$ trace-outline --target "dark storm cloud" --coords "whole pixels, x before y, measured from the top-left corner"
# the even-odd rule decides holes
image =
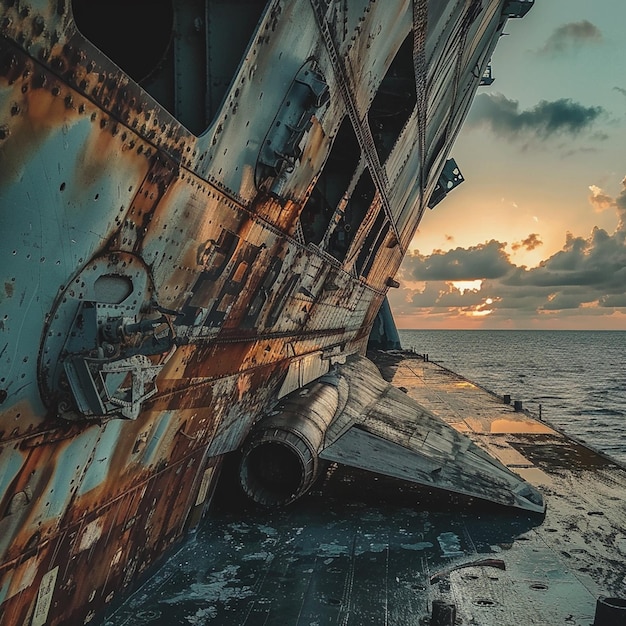
[[[512,266],[504,249],[504,245],[492,239],[490,242],[466,249],[458,248],[445,252],[436,252],[429,256],[413,255],[408,257],[405,261],[405,268],[414,280],[425,281],[468,281],[487,278],[500,278],[505,276]]]
[[[534,135],[542,140],[564,134],[574,136],[590,128],[604,112],[604,108],[597,106],[588,107],[568,99],[561,99],[554,101],[541,101],[533,108],[526,110],[520,110],[518,101],[508,99],[501,93],[488,94],[484,93],[477,96],[468,118],[468,125],[473,127],[484,126],[490,127],[496,134],[507,137],[512,137]]]
[[[556,54],[566,52],[588,43],[598,43],[602,41],[602,33],[596,26],[587,20],[583,20],[578,22],[572,22],[564,24],[555,29],[549,37],[544,45],[539,51],[540,54]]]

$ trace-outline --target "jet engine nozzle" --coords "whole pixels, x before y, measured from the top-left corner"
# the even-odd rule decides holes
[[[268,507],[277,507],[291,503],[308,491],[318,477],[321,463],[319,453],[323,446],[327,428],[337,412],[339,404],[339,395],[336,387],[325,382],[316,382],[285,397],[272,413],[259,421],[252,431],[244,446],[239,469],[239,477],[243,490],[253,501]]]
[[[372,362],[362,357],[356,357],[337,368],[334,372],[284,397],[273,412],[256,423],[244,445],[239,470],[239,478],[246,495],[261,505],[275,507],[291,503],[309,490],[326,464],[337,463],[421,485],[430,491],[448,492],[543,514],[546,506],[541,492],[464,434],[458,431],[438,416],[386,381]]]

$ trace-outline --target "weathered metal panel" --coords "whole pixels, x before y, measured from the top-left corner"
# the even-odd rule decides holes
[[[256,163],[258,152],[270,127],[278,106],[285,96],[292,80],[307,58],[314,54],[317,38],[315,31],[310,28],[312,17],[307,2],[276,2],[265,14],[246,54],[245,60],[234,79],[232,88],[220,113],[216,118],[209,132],[200,141],[207,154],[206,163],[212,170],[205,170],[209,180],[214,177],[248,202],[253,200],[257,187],[263,181],[253,180],[254,172],[250,167]],[[281,72],[272,72],[271,67],[280,65]]]
[[[280,398],[318,378],[328,372],[330,364],[329,359],[324,359],[321,352],[304,356],[291,362],[285,378],[277,397]]]
[[[248,44],[220,108],[197,136],[167,109],[210,88],[194,82],[203,72],[176,78],[175,69],[214,51],[217,40],[199,42],[219,29],[220,10],[209,3],[199,21],[191,18],[202,4],[175,2],[176,39],[141,85],[130,77],[122,55],[109,55],[84,37],[72,14],[79,2],[0,0],[0,305],[0,596],[8,623],[47,619],[51,623],[91,619],[201,517],[217,475],[218,456],[241,445],[254,421],[274,406],[292,361],[300,359],[298,385],[321,374],[334,361],[365,350],[369,329],[438,175],[453,133],[431,150],[429,178],[422,172],[429,133],[458,125],[471,90],[469,65],[495,42],[501,1],[488,2],[492,23],[477,22],[461,43],[458,34],[473,3],[444,3],[451,11],[438,19],[441,3],[279,1],[269,2]],[[368,119],[368,109],[414,22],[417,100],[383,170]],[[357,151],[333,196],[340,200],[325,213],[326,232],[317,246],[305,240],[300,217],[344,119],[348,120]],[[371,179],[371,197],[358,210],[350,247],[340,254],[329,245],[335,229],[348,212],[362,177]],[[428,130],[430,111],[441,100],[426,82],[426,73],[459,78],[439,114],[438,129]],[[179,115],[196,123],[203,114],[197,101],[178,110]],[[428,65],[431,50],[448,49]],[[438,39],[453,35],[449,46]]]
[[[347,380],[347,396],[342,410],[328,429],[324,449],[319,453],[322,458],[419,483],[438,489],[444,489],[541,513],[545,507],[541,495],[518,476],[448,425],[434,416],[431,412],[383,380],[371,362],[364,359],[355,358],[339,369],[339,375]]]
[[[366,116],[370,105],[386,73],[401,45],[412,30],[412,13],[410,0],[404,0],[391,7],[372,1],[361,16],[347,43],[341,50],[347,70],[351,89],[355,96],[357,109],[361,118]]]

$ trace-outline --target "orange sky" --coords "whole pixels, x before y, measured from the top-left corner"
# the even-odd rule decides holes
[[[538,1],[525,19],[510,21],[492,59],[495,84],[480,88],[470,114],[451,155],[455,158],[466,180],[433,210],[426,213],[398,275],[401,287],[388,293],[398,328],[477,328],[626,329],[626,78],[622,65],[608,60],[626,58],[626,42],[621,33],[626,18],[626,2],[613,6],[581,0]]]

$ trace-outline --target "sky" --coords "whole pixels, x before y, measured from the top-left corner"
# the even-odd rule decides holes
[[[388,295],[397,326],[406,329],[626,329],[626,39],[622,33],[626,18],[625,0],[538,0],[524,19],[509,20],[492,58],[493,85],[480,87],[465,124],[451,153],[466,180],[439,204],[425,214],[397,276],[401,288],[390,290]]]

